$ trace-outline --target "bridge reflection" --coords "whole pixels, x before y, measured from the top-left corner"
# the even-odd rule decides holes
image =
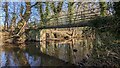
[[[48,55],[41,52],[38,47],[36,47],[40,45],[39,44],[37,45],[37,42],[36,44],[34,43],[29,43],[29,45],[27,44],[22,44],[18,46],[17,45],[3,44],[6,46],[2,46],[0,49],[0,67],[16,66],[30,66],[28,67],[33,66],[74,66],[73,64],[67,63],[62,60],[58,59],[59,58],[52,57]]]
[[[58,42],[54,41],[41,42],[40,44],[40,46],[41,44],[40,49],[42,52],[51,56],[53,56],[65,61],[65,62],[69,62],[74,64],[78,64],[82,61],[84,60],[82,59],[86,59],[90,56],[91,52],[91,51],[93,47],[91,40],[82,40],[78,39],[80,40],[76,39],[72,39],[71,41]]]
[[[0,63],[1,67],[4,66],[22,66],[20,65],[25,66],[62,66],[60,65],[69,66],[73,66],[72,64],[78,65],[83,59],[87,59],[91,53],[92,47],[93,49],[92,42],[89,40],[77,40],[79,39],[75,40],[75,38],[73,43],[73,40],[66,42],[47,41],[46,43],[42,42],[38,43],[34,43],[33,41],[33,43],[29,42],[29,43],[16,45],[10,44],[3,44],[5,45],[0,48]]]

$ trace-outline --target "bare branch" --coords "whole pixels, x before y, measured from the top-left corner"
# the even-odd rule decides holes
[[[35,4],[31,6],[31,8],[37,5],[38,3],[37,1]]]

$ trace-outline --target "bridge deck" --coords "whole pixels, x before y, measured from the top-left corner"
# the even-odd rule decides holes
[[[53,26],[46,26],[35,28],[29,28],[29,30],[42,29],[48,29],[61,28],[67,28],[80,27],[91,26],[91,22],[89,21],[82,21],[78,23],[66,24]],[[27,30],[27,29],[26,28],[26,30]]]

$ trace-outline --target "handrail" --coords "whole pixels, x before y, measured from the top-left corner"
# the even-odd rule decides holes
[[[72,18],[77,19],[78,18],[78,20],[83,17],[85,20],[87,16],[87,19],[91,19],[92,18],[88,16],[94,16],[95,17],[97,13],[97,16],[100,11],[92,12],[93,11],[85,13],[83,13],[87,11],[88,10],[84,11],[84,12],[82,11],[78,13],[79,12],[74,13],[72,14],[74,15],[70,14],[59,16],[58,18],[54,17],[56,18],[52,18],[48,21],[57,21],[55,19],[56,19],[60,20],[61,18],[61,20],[65,18],[68,20],[69,20],[69,15],[72,15]],[[78,17],[79,15],[81,17]],[[57,22],[57,23],[58,23],[59,22]]]
[[[67,16],[69,15],[72,15],[83,12],[93,10],[99,9],[101,8],[92,8],[94,9],[89,9],[81,11],[77,11],[77,12],[71,14],[71,13],[63,15],[58,16],[60,17]],[[49,18],[48,17],[48,21],[50,19],[53,19],[53,17]],[[56,18],[55,16],[54,18]],[[93,11],[91,11],[91,12],[92,12]]]

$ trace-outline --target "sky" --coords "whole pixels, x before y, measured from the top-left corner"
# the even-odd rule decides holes
[[[0,25],[2,25],[4,21],[4,18],[2,17],[4,14],[4,12],[2,10],[2,4],[0,2]]]
[[[18,2],[12,3],[14,2],[9,2],[8,4],[10,5],[8,6],[9,12],[9,21],[10,23],[13,15],[10,13],[14,12],[17,13],[15,14],[19,14],[20,11],[19,11],[21,4],[24,6],[24,10],[23,14],[25,11],[26,7],[25,6],[25,2]],[[31,20],[33,22],[34,21],[39,22],[40,18],[38,8],[34,7],[33,7],[31,8],[31,12],[32,12],[30,16],[30,20],[29,21]],[[0,3],[0,25],[4,25],[3,24],[5,20],[5,16],[4,18],[5,15],[5,11],[4,13],[2,6],[5,4],[1,2]],[[63,10],[64,11],[65,11],[67,7],[67,3],[66,5],[67,0],[65,0],[64,4],[63,2],[63,8],[62,6]],[[18,17],[16,21],[17,22],[21,19],[19,18],[21,17],[17,16]],[[31,5],[35,4],[35,2],[31,2]],[[14,5],[15,3],[16,6],[14,7]],[[42,7],[45,8],[45,5]],[[15,11],[14,10],[14,9],[15,8]]]
[[[10,23],[13,15],[12,12],[14,12],[14,7],[13,3],[11,2],[10,2],[8,7],[9,11],[8,14],[9,12],[9,19]],[[5,18],[4,15],[5,17],[5,12],[3,10],[2,6],[0,6],[0,25],[3,25],[4,20],[5,22]],[[30,9],[32,10],[31,18],[33,19],[33,20],[39,17],[39,15],[37,10],[38,9],[34,7]],[[17,14],[19,14],[20,10],[19,11],[21,4],[24,6],[25,6],[25,5],[24,1],[23,3],[17,2],[14,4],[16,5],[15,8],[16,11],[15,12]],[[18,17],[16,22],[18,22],[20,19],[19,15],[16,16]],[[24,12],[22,13],[24,13],[26,8],[24,7]],[[33,4],[32,2],[31,5]],[[1,5],[1,4],[0,3],[0,5]]]

